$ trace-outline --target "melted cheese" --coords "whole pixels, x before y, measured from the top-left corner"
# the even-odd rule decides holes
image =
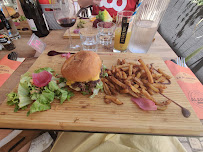
[[[66,84],[69,85],[73,84],[74,83],[76,82],[67,80]]]
[[[99,74],[91,80],[89,81],[95,81],[99,79],[100,79],[100,74]]]
[[[97,76],[92,79],[88,81],[85,82],[94,81],[95,81],[99,79],[100,78],[100,74],[97,75]],[[66,84],[69,85],[73,84],[74,82],[75,84],[75,81],[71,81],[67,80]]]

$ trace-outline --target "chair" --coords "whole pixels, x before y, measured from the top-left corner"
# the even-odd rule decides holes
[[[166,11],[164,16],[160,24],[158,31],[165,40],[177,55],[181,57],[186,57],[199,48],[203,47],[203,21],[198,24],[198,23],[203,17],[203,6],[199,6],[195,3],[194,3],[190,0],[171,0]],[[191,58],[187,63],[188,66],[202,83],[203,83],[203,50],[201,50],[198,54]]]

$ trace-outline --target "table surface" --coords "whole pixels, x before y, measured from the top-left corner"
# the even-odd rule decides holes
[[[36,51],[27,45],[27,41],[29,40],[30,36],[31,35],[22,35],[22,38],[13,42],[16,46],[16,49],[12,51],[16,51],[18,53],[19,57],[25,57],[26,59],[20,66],[11,76],[4,84],[0,89],[0,103],[4,101],[6,97],[6,94],[10,92],[13,88],[15,88],[19,81],[21,75],[27,71],[35,61],[37,59],[36,54]],[[156,33],[155,38],[155,40],[150,48],[151,49],[147,52],[150,54],[158,55],[164,59],[165,60],[175,59],[177,56],[164,40],[158,33]],[[64,30],[55,30],[50,32],[50,34],[46,37],[41,39],[47,44],[46,51],[51,50],[56,50],[58,51],[63,50],[66,45],[68,45],[68,39],[63,39],[62,37],[64,33]],[[112,48],[103,48],[98,50],[98,52],[110,52]],[[8,51],[1,51],[0,54],[0,59],[4,57],[6,54],[11,53]],[[72,43],[78,43],[79,41],[78,39],[74,39]],[[38,56],[40,54],[38,53],[37,53]]]
[[[23,73],[27,72],[28,70],[35,61],[40,54],[34,50],[34,49],[27,45],[28,40],[29,40],[31,35],[27,34],[22,34],[20,39],[14,41],[14,43],[16,47],[13,51],[17,52],[19,57],[23,57],[26,58],[25,60],[18,68],[10,77],[0,88],[0,103],[4,101],[6,97],[6,94],[10,92],[13,88],[15,88],[19,81],[20,77]],[[165,60],[175,59],[177,57],[176,55],[164,40],[159,34],[158,31],[155,36],[155,40],[149,50],[148,53],[158,55],[164,59]],[[50,32],[50,33],[47,37],[43,38],[41,38],[46,44],[47,45],[46,50],[63,50],[65,46],[67,46],[69,42],[68,38],[67,40],[62,38],[65,31],[66,30],[55,30]],[[10,51],[0,51],[0,59],[1,59],[6,55],[10,53]],[[78,43],[79,39],[75,39],[74,38],[73,43]],[[109,49],[105,49],[102,51],[109,52]]]
[[[13,88],[15,88],[19,81],[20,77],[23,73],[27,72],[28,70],[35,61],[38,58],[35,56],[41,55],[34,50],[34,49],[27,45],[28,40],[29,40],[31,35],[27,34],[22,34],[20,39],[19,40],[15,40],[14,43],[16,47],[15,51],[14,49],[13,51],[17,52],[19,57],[23,57],[26,58],[25,60],[18,68],[10,77],[0,88],[0,103],[4,101],[6,97],[6,94],[10,92]],[[158,55],[164,59],[165,60],[175,59],[177,56],[164,40],[158,32],[157,32],[155,36],[155,40],[149,50],[148,53]],[[68,39],[64,39],[62,38],[65,31],[66,30],[55,30],[50,32],[50,33],[47,37],[43,38],[41,38],[46,44],[47,45],[46,50],[63,50],[65,46],[69,43]],[[2,59],[5,55],[10,53],[10,51],[0,51],[0,59]],[[73,39],[73,43],[78,43],[79,39]],[[105,49],[102,51],[109,52],[109,49]]]

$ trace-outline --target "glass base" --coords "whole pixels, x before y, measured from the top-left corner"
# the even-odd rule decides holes
[[[80,51],[81,50],[81,46],[79,45],[70,45],[72,46],[67,46],[62,50],[65,52],[76,51]]]
[[[118,53],[124,53],[128,51],[126,50],[122,51],[124,50],[120,51],[122,50],[113,49],[113,52]]]
[[[70,49],[79,49],[80,47],[80,45],[72,45],[71,44]]]

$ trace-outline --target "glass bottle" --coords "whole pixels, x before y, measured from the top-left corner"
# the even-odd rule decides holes
[[[24,12],[25,16],[27,19],[28,25],[29,23],[30,28],[35,35],[39,37],[43,37],[48,35],[49,33],[49,28],[45,18],[45,16],[42,10],[38,0],[19,0],[22,8]]]
[[[1,19],[4,23],[6,27],[7,31],[8,29],[9,37],[12,39],[19,39],[20,37],[20,35],[13,21],[12,20],[12,19],[9,14],[4,4],[3,4],[1,1],[0,6],[1,11],[3,14],[4,15],[0,14],[1,15]]]
[[[12,41],[7,34],[7,31],[6,31],[3,23],[1,19],[0,20],[0,40],[1,46],[2,44],[4,48],[9,51],[15,49],[15,46]]]

